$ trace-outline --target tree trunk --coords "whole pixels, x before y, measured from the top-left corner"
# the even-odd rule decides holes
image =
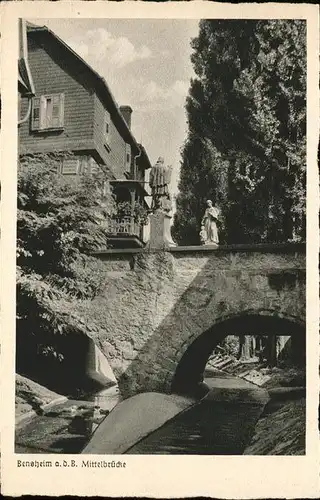
[[[251,341],[251,356],[253,359],[256,355],[256,337],[254,336],[252,336],[250,337]]]
[[[267,340],[267,360],[269,367],[273,367],[277,365],[277,355],[276,342],[277,344],[276,336],[272,335]]]
[[[240,338],[239,352],[238,359],[245,360],[251,359],[251,355],[252,341],[251,342],[252,337],[247,335],[240,335],[239,340]]]

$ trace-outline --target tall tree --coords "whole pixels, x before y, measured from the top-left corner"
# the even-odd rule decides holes
[[[225,196],[228,174],[228,162],[223,160],[221,155],[208,139],[202,138],[195,134],[186,142],[182,152],[183,163],[186,167],[181,172],[179,188],[178,205],[179,216],[175,220],[174,232],[179,236],[182,235],[184,241],[189,244],[198,244],[201,219],[204,212],[205,203],[207,199],[218,200],[222,206],[226,201]],[[220,226],[220,232],[224,228]]]
[[[200,22],[199,35],[192,43],[193,51],[192,60],[196,76],[192,81],[186,106],[189,126],[188,137],[182,149],[181,176],[174,228],[176,238],[183,243],[194,243],[199,231],[199,225],[206,198],[213,197],[215,202],[220,204],[226,219],[226,241],[233,242],[286,241],[290,239],[303,239],[305,235],[305,195],[306,51],[306,22],[297,20],[273,21],[221,21],[205,20]]]

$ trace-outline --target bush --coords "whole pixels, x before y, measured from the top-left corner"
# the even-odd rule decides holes
[[[62,359],[61,342],[56,342],[56,336],[75,334],[86,335],[87,328],[82,319],[75,314],[73,304],[80,299],[92,298],[100,291],[103,281],[102,263],[90,255],[90,252],[106,247],[106,235],[105,224],[101,224],[101,220],[110,218],[116,210],[112,195],[104,195],[105,176],[103,171],[96,175],[85,175],[74,178],[72,182],[67,182],[65,177],[57,173],[59,164],[63,158],[73,156],[69,154],[27,155],[20,159],[18,171],[17,258],[17,367],[19,371],[19,362],[26,357],[25,349],[30,346],[30,357],[42,356],[57,360]]]

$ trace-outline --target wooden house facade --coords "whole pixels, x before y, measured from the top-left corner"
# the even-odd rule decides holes
[[[117,201],[126,201],[131,203],[132,207],[138,202],[147,206],[145,198],[148,194],[145,188],[145,170],[152,167],[144,147],[137,143],[131,131],[131,117],[132,109],[128,106],[118,106],[105,80],[96,72],[62,40],[45,26],[37,26],[28,24],[26,32],[27,38],[28,66],[33,77],[34,87],[34,96],[19,94],[19,116],[26,116],[31,103],[30,117],[19,126],[19,142],[20,154],[60,152],[72,152],[74,156],[61,162],[60,173],[71,178],[85,172],[95,172],[103,165],[107,181],[111,184]],[[134,224],[133,217],[128,217],[125,221],[114,220],[110,226],[110,243],[143,245],[143,229]]]

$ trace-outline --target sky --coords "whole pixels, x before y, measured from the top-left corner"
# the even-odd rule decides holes
[[[173,166],[171,189],[173,194],[177,194],[180,162],[180,149],[186,137],[187,129],[187,121],[184,106],[191,79],[194,75],[190,58],[192,50],[190,45],[191,39],[197,36],[199,20],[141,19],[28,19],[37,25],[46,25],[68,44],[106,80],[118,104],[131,106],[133,110],[132,119],[132,131],[137,141],[143,143],[153,165],[159,156],[163,156],[166,164]]]

